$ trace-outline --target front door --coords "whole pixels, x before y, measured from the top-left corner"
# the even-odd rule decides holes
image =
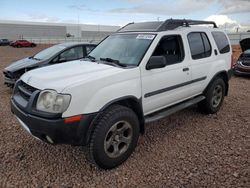
[[[166,67],[147,70],[143,67],[141,71],[142,83],[142,93],[143,107],[144,115],[146,115],[178,102],[186,98],[190,97],[188,93],[188,84],[191,79],[191,72],[189,63],[185,60],[185,56],[182,37],[181,35],[169,35],[161,38],[161,39],[152,55],[153,56],[164,56],[167,63]]]

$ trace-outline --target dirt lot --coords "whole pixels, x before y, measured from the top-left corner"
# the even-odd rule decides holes
[[[54,146],[43,143],[33,138],[22,129],[19,124],[10,111],[9,100],[12,92],[2,84],[3,80],[0,75],[0,187],[88,187],[92,186],[101,187],[133,187],[137,186],[142,187],[250,187],[250,78],[238,77],[234,77],[230,82],[230,87],[229,96],[225,98],[224,104],[221,110],[218,114],[206,116],[198,113],[195,107],[190,108],[177,113],[156,123],[147,125],[145,135],[140,138],[137,149],[126,163],[115,169],[108,171],[98,169],[89,165],[84,156],[81,148],[63,145]],[[40,46],[33,48],[16,49],[9,47],[0,47],[0,71],[11,62],[40,50],[44,46]]]

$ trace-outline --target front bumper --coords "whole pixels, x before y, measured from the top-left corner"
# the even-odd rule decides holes
[[[86,115],[82,115],[81,121],[69,122],[71,123],[65,123],[63,118],[59,118],[53,119],[44,118],[29,114],[21,110],[15,103],[13,99],[11,101],[11,110],[17,117],[22,126],[32,135],[37,138],[43,141],[48,143],[59,144],[82,145],[86,145],[89,139],[91,125],[96,115],[95,113]]]
[[[17,80],[9,78],[5,76],[4,77],[4,84],[9,85],[14,85],[16,81]]]
[[[5,84],[8,86],[14,86],[14,85],[16,81],[16,79],[14,78],[12,73],[11,72],[3,71],[3,75],[4,83]]]
[[[249,68],[247,67],[248,68],[240,66],[235,66],[233,69],[233,73],[236,75],[243,75],[250,76],[250,66]]]

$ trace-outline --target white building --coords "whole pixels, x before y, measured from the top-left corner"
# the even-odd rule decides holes
[[[4,20],[0,20],[0,38],[5,38],[13,40],[22,38],[34,41],[39,43],[56,43],[66,41],[78,41],[76,40],[85,41],[99,41],[108,35],[115,31],[119,29],[119,26],[97,25],[81,24],[55,23],[33,22],[16,21]]]

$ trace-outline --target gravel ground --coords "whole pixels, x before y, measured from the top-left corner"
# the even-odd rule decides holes
[[[2,77],[0,75],[0,187],[95,187],[133,187],[137,186],[142,187],[250,187],[250,78],[238,77],[234,77],[230,82],[230,87],[229,96],[225,98],[224,105],[218,114],[206,116],[198,113],[195,107],[184,110],[162,120],[146,126],[146,132],[144,136],[140,138],[136,151],[132,155],[124,164],[115,169],[107,171],[98,169],[89,165],[80,147],[75,147],[64,145],[60,145],[54,146],[43,143],[33,138],[22,129],[10,110],[9,99],[10,101],[11,91],[3,85]],[[24,57],[42,49],[45,46],[39,46],[35,48],[16,49],[9,47],[0,47],[0,69],[2,73],[4,67],[14,60]]]

